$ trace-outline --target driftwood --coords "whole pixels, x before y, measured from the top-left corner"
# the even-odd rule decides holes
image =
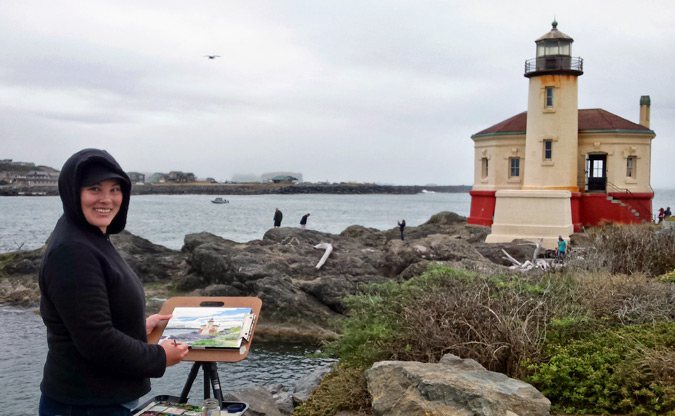
[[[507,259],[513,263],[513,265],[517,266],[521,266],[522,264],[510,255],[503,249],[501,251],[503,252]]]
[[[509,269],[520,271],[528,271],[536,268],[546,270],[552,267],[555,268],[561,267],[563,264],[555,262],[555,259],[543,259],[538,257],[541,250],[543,242],[543,237],[536,245],[533,253],[532,260],[528,260],[522,263],[518,261],[510,255],[502,248],[502,251],[508,260],[513,264]]]
[[[320,260],[315,267],[316,267],[317,270],[321,268],[326,261],[333,249],[333,248],[332,244],[328,243],[320,243],[316,245],[315,244],[314,248],[319,249],[325,249],[325,252]]]

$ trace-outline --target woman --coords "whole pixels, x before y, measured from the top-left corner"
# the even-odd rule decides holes
[[[165,342],[160,345],[147,344],[147,335],[160,321],[169,319],[171,315],[154,315],[145,320],[145,299],[141,281],[122,259],[109,240],[109,235],[121,232],[125,228],[131,189],[130,179],[111,155],[102,150],[85,149],[70,157],[61,170],[58,185],[64,211],[49,239],[39,274],[41,297],[40,311],[47,330],[48,352],[41,385],[40,415],[130,415],[139,398],[150,391],[150,377],[162,377],[167,366],[179,363],[187,353],[187,345]]]

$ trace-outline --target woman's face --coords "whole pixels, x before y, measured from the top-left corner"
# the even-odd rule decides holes
[[[123,195],[121,187],[118,180],[107,180],[100,183],[81,188],[81,209],[88,223],[97,227],[105,234],[108,227],[119,211],[123,200]]]

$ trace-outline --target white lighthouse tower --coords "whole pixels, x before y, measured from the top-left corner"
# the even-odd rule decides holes
[[[579,192],[578,177],[578,77],[583,74],[581,58],[573,58],[571,54],[572,38],[559,31],[555,20],[549,32],[536,40],[536,57],[525,62],[525,77],[529,78],[529,90],[525,141],[523,182],[520,189],[497,190],[496,195],[494,217],[491,234],[487,237],[486,242],[508,242],[518,238],[537,240],[544,238],[544,247],[553,248],[559,235],[566,239],[574,232],[571,202],[572,192]]]

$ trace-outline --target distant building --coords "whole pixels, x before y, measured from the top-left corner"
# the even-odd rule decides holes
[[[291,177],[295,178],[295,181],[301,183],[303,182],[303,178],[302,173],[296,172],[286,172],[280,171],[282,172],[273,172],[263,173],[260,178],[262,183],[266,183],[273,182],[272,179],[276,177]]]
[[[168,174],[159,172],[157,172],[153,174],[148,178],[146,182],[151,183],[165,183],[167,180]]]
[[[12,163],[12,159],[2,159],[1,161],[0,159],[0,164],[10,164]]]
[[[253,183],[253,182],[257,183],[261,182],[261,178],[259,175],[251,174],[234,174],[232,177],[231,181],[235,183]]]
[[[25,184],[29,186],[54,186],[58,185],[58,176],[51,176],[48,172],[40,171],[29,171],[25,176]]]
[[[195,182],[195,175],[192,173],[185,173],[181,171],[170,171],[166,182],[171,182],[184,183]]]
[[[474,183],[471,193],[471,210],[467,223],[492,227],[486,242],[509,242],[515,239],[544,240],[544,248],[554,248],[559,235],[567,240],[573,232],[605,222],[636,223],[651,221],[653,191],[650,185],[651,143],[656,134],[650,128],[650,96],[641,96],[639,125],[602,109],[578,109],[578,77],[583,74],[583,59],[571,56],[572,38],[557,30],[555,20],[551,31],[536,40],[536,57],[525,62],[525,75],[529,80],[528,110],[471,136],[475,151]]]
[[[269,181],[276,184],[288,184],[297,183],[298,179],[292,176],[278,176],[271,178]]]
[[[126,172],[129,177],[132,183],[145,183],[145,175],[144,173],[134,172]]]

